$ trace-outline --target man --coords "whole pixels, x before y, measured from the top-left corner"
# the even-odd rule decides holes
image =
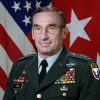
[[[100,87],[99,72],[98,68],[96,64],[92,59],[85,56],[76,54],[71,52],[64,48],[63,41],[63,39],[65,39],[67,34],[66,21],[65,17],[62,12],[52,7],[45,7],[38,9],[33,16],[32,27],[32,37],[35,42],[37,49],[38,53],[27,56],[20,59],[13,65],[9,78],[7,88],[3,100],[100,100]]]

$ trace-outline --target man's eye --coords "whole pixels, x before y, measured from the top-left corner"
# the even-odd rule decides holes
[[[56,29],[56,27],[54,26],[50,26],[49,29]]]
[[[36,30],[40,30],[42,28],[40,27],[35,27]]]

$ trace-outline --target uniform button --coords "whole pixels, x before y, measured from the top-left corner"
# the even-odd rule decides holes
[[[41,94],[36,94],[38,95],[35,97],[40,98],[43,96]]]
[[[17,91],[17,90],[14,91],[16,95]]]
[[[64,93],[63,92],[63,96],[66,96],[68,94]]]

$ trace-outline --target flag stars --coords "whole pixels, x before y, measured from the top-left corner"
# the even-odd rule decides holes
[[[32,17],[27,17],[25,14],[25,18],[22,22],[26,23],[25,24],[26,27],[28,24],[31,24],[30,19]]]
[[[31,5],[31,1],[29,4],[26,0],[26,5],[23,7],[27,9],[27,13],[31,8],[32,10]]]
[[[36,0],[36,9],[40,8],[41,6],[41,1],[39,2]]]
[[[14,0],[14,6],[13,4],[12,8],[15,9],[15,13],[18,11],[16,10],[20,10],[22,9],[18,6],[20,6],[20,2],[18,3],[17,4]]]
[[[92,18],[92,17],[87,18],[82,20],[78,20],[78,19],[73,10],[72,9],[71,16],[71,23],[70,23],[65,26],[68,26],[70,33],[70,45],[68,46],[72,46],[72,45],[78,37],[84,38],[85,39],[89,41],[90,41],[90,39],[84,29],[89,22]]]

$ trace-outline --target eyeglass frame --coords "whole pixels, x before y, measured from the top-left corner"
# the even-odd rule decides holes
[[[49,24],[45,27],[47,32],[52,34],[57,32],[59,27],[62,28],[64,28],[64,26],[59,26],[55,24]],[[43,28],[42,26],[36,24],[35,23],[32,27],[34,33],[39,34],[42,32]],[[49,30],[47,29],[51,27],[55,27],[56,31],[54,32],[47,31]],[[34,32],[34,27],[37,27],[38,28],[39,26],[40,30],[37,30],[41,32],[36,32],[36,28]]]

